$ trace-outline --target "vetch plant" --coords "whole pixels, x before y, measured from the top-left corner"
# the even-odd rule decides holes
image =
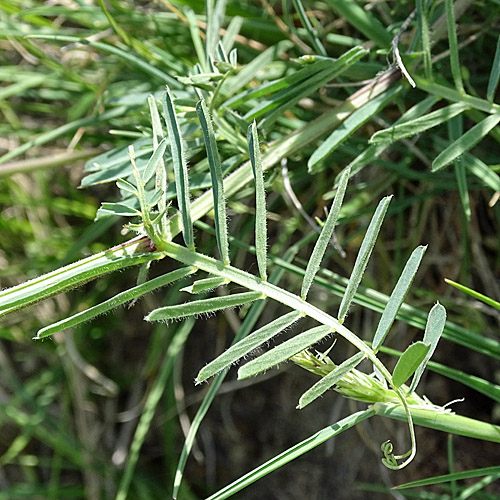
[[[240,64],[234,42],[240,21],[231,22],[221,39],[225,2],[207,2],[207,22],[203,41],[197,17],[190,8],[183,13],[199,61],[176,79],[126,51],[93,41],[91,46],[110,51],[161,79],[164,86],[148,96],[132,97],[148,105],[148,119],[133,143],[89,160],[82,187],[113,181],[120,192],[120,201],[104,202],[96,215],[99,220],[112,216],[129,218],[124,230],[136,232],[137,236],[122,244],[22,284],[0,292],[0,317],[115,271],[140,265],[136,285],[98,304],[39,329],[34,338],[41,339],[81,324],[165,286],[197,296],[149,310],[144,320],[153,324],[184,321],[171,351],[176,355],[196,319],[243,306],[246,314],[232,345],[200,369],[195,381],[198,385],[214,377],[187,435],[174,477],[173,496],[178,499],[186,463],[198,429],[230,367],[255,354],[254,358],[238,367],[238,379],[248,379],[289,361],[320,378],[296,400],[300,410],[321,397],[330,397],[334,391],[346,398],[365,403],[369,406],[322,430],[225,487],[210,498],[226,498],[330,438],[375,415],[406,421],[409,429],[410,449],[398,453],[390,439],[381,444],[382,463],[395,471],[411,463],[417,451],[414,424],[451,433],[500,443],[500,427],[462,416],[416,392],[427,367],[462,381],[498,401],[497,387],[431,361],[441,336],[498,359],[498,342],[465,331],[446,321],[446,309],[438,301],[427,315],[403,303],[428,247],[416,243],[389,296],[366,291],[361,284],[393,197],[368,194],[381,199],[373,212],[348,278],[332,278],[325,260],[345,209],[359,201],[351,180],[393,144],[446,124],[449,141],[435,138],[442,150],[429,164],[433,173],[453,164],[464,216],[470,217],[467,175],[481,179],[490,189],[499,190],[498,174],[470,151],[493,131],[500,120],[499,106],[493,102],[500,73],[492,66],[485,98],[467,93],[460,71],[454,9],[451,1],[445,1],[443,17],[433,16],[435,37],[445,24],[449,42],[452,86],[433,71],[427,5],[419,1],[415,12],[392,35],[372,15],[356,4],[329,0],[329,4],[383,51],[393,50],[395,63],[369,79],[358,90],[310,121],[307,99],[333,80],[339,81],[358,71],[369,50],[357,43],[337,57],[331,58],[300,0],[292,2],[314,53],[283,62],[286,70],[275,79],[256,81],[257,72],[291,47],[286,39],[245,66]],[[297,156],[308,176],[325,175],[333,154],[345,155],[344,147],[361,128],[392,103],[411,91],[402,76],[426,95],[415,104],[403,108],[395,123],[377,131],[329,185],[325,198],[333,199],[315,233],[285,247],[279,255],[271,251],[267,220],[273,218],[265,192],[276,180],[274,166]],[[150,394],[133,439],[115,498],[127,499],[138,457],[168,374],[166,367]],[[243,191],[254,195],[254,207],[245,211],[251,223],[255,265],[249,268],[235,257],[235,248],[245,244],[227,221]],[[425,330],[422,338],[407,346],[391,371],[378,355],[389,350],[385,343],[397,318]],[[355,301],[382,314],[368,342],[351,327],[348,314]],[[318,353],[318,345],[342,336],[357,352],[337,365],[328,355],[335,346]],[[317,305],[311,291],[314,284],[341,298],[337,312],[328,304]],[[400,54],[400,38],[413,21],[418,25],[410,54]],[[179,268],[148,280],[151,263],[163,260],[174,261]],[[257,328],[256,324],[269,302],[286,310]],[[150,49],[129,38],[122,29],[113,27],[124,43],[148,58]],[[75,43],[82,40],[76,36],[36,33],[30,37]],[[467,112],[478,122],[463,134],[462,119]],[[304,264],[294,259],[299,249],[312,241]],[[211,238],[214,250],[209,256],[200,242],[202,235]],[[301,331],[280,343],[277,337],[290,328]],[[300,278],[300,282],[279,283],[284,272]],[[7,160],[23,152],[22,148],[9,153]],[[117,100],[126,105],[128,96]],[[213,219],[213,227],[202,219]]]
[[[238,285],[248,291],[194,300],[153,310],[145,317],[146,321],[167,321],[199,316],[265,299],[277,301],[289,308],[289,312],[250,334],[202,369],[196,382],[202,382],[224,370],[270,340],[292,324],[299,324],[306,317],[319,324],[289,339],[244,365],[237,371],[240,379],[254,376],[288,360],[322,377],[315,385],[300,397],[298,408],[304,408],[332,387],[345,397],[371,404],[366,414],[400,415],[408,422],[412,449],[402,454],[395,454],[390,440],[382,445],[383,463],[391,469],[400,469],[412,460],[417,452],[413,424],[425,422],[426,414],[434,416],[432,426],[467,435],[496,441],[500,440],[500,429],[475,421],[457,431],[451,421],[464,419],[416,394],[415,389],[444,329],[446,315],[444,307],[437,303],[429,315],[423,340],[410,345],[402,355],[391,373],[377,356],[413,280],[426,248],[420,245],[411,255],[387,303],[370,346],[343,324],[373,249],[391,198],[387,197],[380,202],[369,225],[336,317],[307,301],[307,297],[335,228],[347,188],[350,171],[346,170],[340,178],[332,205],[307,265],[299,295],[278,286],[267,280],[266,213],[262,160],[256,124],[252,123],[248,129],[250,163],[256,187],[256,205],[255,236],[259,275],[253,275],[230,264],[223,176],[220,158],[211,118],[203,98],[198,102],[196,109],[206,148],[211,177],[218,259],[196,252],[186,160],[171,93],[167,89],[163,98],[167,129],[177,190],[177,210],[170,215],[166,194],[164,165],[165,139],[159,141],[143,169],[139,171],[133,146],[128,149],[133,178],[117,180],[117,186],[135,198],[138,206],[129,210],[128,216],[139,216],[139,221],[127,226],[141,234],[134,243],[86,260],[2,293],[2,312],[7,313],[100,275],[133,264],[147,265],[153,260],[172,258],[183,267],[121,293],[105,302],[42,329],[36,334],[38,339],[77,325],[124,303],[188,275],[203,271],[209,275],[184,288],[193,293],[223,285]],[[311,347],[336,333],[354,345],[359,352],[337,366],[324,354],[314,354]],[[158,137],[163,137],[155,103],[150,99],[153,128]],[[376,374],[370,375],[355,369],[366,357],[373,365]],[[172,240],[179,225],[182,229],[184,246]],[[441,417],[446,417],[445,424],[440,424]],[[182,220],[176,228],[173,221]],[[413,375],[410,385],[405,385]]]

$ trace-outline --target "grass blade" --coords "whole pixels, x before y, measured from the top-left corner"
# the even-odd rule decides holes
[[[323,160],[356,131],[384,107],[393,100],[394,96],[401,91],[403,87],[398,85],[393,88],[372,99],[359,109],[355,111],[336,129],[330,135],[314,152],[311,156],[308,162],[308,168],[310,172],[314,172],[314,167]]]
[[[342,172],[348,168],[351,170],[351,176],[352,176],[361,171],[366,165],[370,164],[380,157],[390,143],[383,143],[379,145],[370,145],[364,148],[363,152],[350,162],[348,166],[339,174],[338,174],[335,182],[337,183]],[[398,125],[417,118],[427,112],[439,99],[434,96],[429,96],[411,108],[407,111],[396,121],[394,125]]]
[[[261,105],[255,108],[256,114],[253,110],[245,115],[244,119],[251,119],[266,112],[271,111],[264,119],[261,126],[269,129],[270,127],[278,117],[282,116],[285,111],[291,108],[303,98],[308,96],[320,88],[329,81],[337,77],[343,73],[357,61],[367,53],[362,47],[355,47],[330,64],[328,68],[297,85],[279,92]]]
[[[88,45],[113,54],[139,68],[157,79],[161,82],[166,83],[171,87],[175,89],[180,89],[181,85],[177,80],[149,63],[142,58],[124,50],[102,42],[88,40],[87,38],[73,36],[44,34],[33,34],[25,36],[27,38],[44,39],[74,43],[78,43],[84,45]]]
[[[130,111],[130,108],[122,106],[108,110],[99,115],[82,118],[63,125],[54,129],[43,133],[33,139],[26,142],[14,149],[0,156],[0,165],[14,158],[19,156],[34,147],[43,145],[50,141],[81,128],[90,126],[105,122],[113,118],[116,118],[124,115]]]
[[[254,122],[248,127],[247,138],[251,163],[255,181],[256,199],[255,228],[255,244],[258,266],[261,279],[267,281],[267,218],[266,203],[262,162],[256,123]]]
[[[323,443],[329,439],[353,427],[357,424],[373,416],[376,412],[371,408],[352,414],[338,422],[321,430],[285,451],[248,473],[238,479],[211,496],[206,500],[223,500],[232,496],[261,478],[299,457]]]
[[[164,360],[161,366],[157,376],[147,396],[141,416],[132,441],[122,477],[120,483],[115,500],[125,500],[131,483],[141,447],[150,428],[156,408],[164,392],[167,380],[172,372],[175,361],[186,341],[195,323],[195,319],[187,319],[175,333],[169,346]]]
[[[339,181],[339,186],[326,221],[320,234],[307,265],[302,284],[301,291],[301,297],[304,301],[318,271],[325,252],[333,233],[340,211],[344,197],[350,173],[350,170],[346,170],[342,175]]]
[[[343,17],[358,30],[380,47],[387,48],[391,47],[392,38],[391,34],[378,20],[371,12],[359,6],[355,1],[335,0],[327,0],[327,3],[342,17]]]
[[[319,39],[316,32],[313,28],[309,20],[301,0],[293,0],[293,4],[301,22],[306,31],[309,38],[314,49],[318,54],[323,56],[327,56],[327,52]]]
[[[150,252],[149,238],[142,236],[82,260],[76,262],[16,286],[0,292],[0,316],[27,306],[62,292],[79,286],[106,273],[146,262],[163,258],[165,254],[158,252]]]
[[[360,283],[368,262],[370,256],[373,249],[385,215],[392,197],[392,195],[382,199],[377,208],[371,221],[357,257],[354,267],[339,308],[338,318],[341,323],[344,320],[357,289]]]
[[[391,127],[377,132],[371,137],[369,142],[373,144],[378,144],[397,141],[397,140],[419,134],[442,123],[447,121],[465,111],[469,107],[463,103],[456,103],[415,119]]]
[[[482,468],[459,472],[419,480],[395,486],[392,488],[399,490],[409,488],[425,486],[460,480],[468,479],[490,475],[495,475],[500,474],[500,466],[493,466]]]
[[[416,0],[416,7],[418,23],[424,56],[424,71],[426,79],[432,79],[432,64],[431,55],[430,38],[428,22],[426,8],[426,4],[425,0]]]
[[[457,157],[454,161],[454,168],[463,214],[466,221],[470,221],[471,216],[470,201],[467,184],[466,171],[462,157]],[[458,140],[463,134],[463,116],[456,116],[448,122],[448,132],[450,140],[453,141]],[[468,230],[465,223],[463,223],[462,239],[465,247],[467,244],[467,238]]]
[[[453,5],[453,0],[445,0],[445,7],[447,24],[448,34],[448,40],[450,52],[450,58],[451,70],[456,89],[461,93],[465,93],[463,85],[460,67],[458,46],[455,22],[455,15]]]
[[[180,279],[196,271],[196,269],[191,267],[186,267],[174,271],[146,282],[142,284],[120,293],[108,300],[63,320],[43,328],[38,331],[36,335],[35,340],[41,339],[63,330],[77,326],[111,310],[125,303],[138,298],[143,295]]]
[[[437,303],[433,307],[429,313],[423,340],[423,342],[430,345],[430,349],[422,362],[417,369],[413,378],[409,392],[413,392],[417,386],[428,362],[432,356],[442,335],[446,321],[446,310],[441,304]]]
[[[385,308],[376,330],[372,344],[372,348],[377,351],[384,341],[391,327],[412,283],[427,247],[425,246],[418,246],[412,253],[405,266]]]
[[[303,408],[312,402],[333,386],[360,363],[365,356],[363,352],[359,352],[339,365],[331,372],[315,384],[300,397],[297,409],[301,409]]]
[[[495,54],[488,83],[487,92],[487,97],[488,101],[493,102],[496,91],[500,78],[500,35],[497,41],[497,45]]]
[[[224,103],[224,107],[235,107],[245,103],[249,100],[276,93],[281,90],[296,86],[299,82],[303,82],[331,66],[332,60],[319,60],[291,74],[269,82],[264,83],[254,88],[249,89],[242,92],[233,97]],[[262,68],[262,64],[259,68],[255,68],[255,72]],[[280,102],[286,100],[286,97],[280,100]]]
[[[208,68],[206,55],[203,43],[195,14],[191,7],[187,6],[184,10],[184,14],[186,15],[186,19],[188,20],[191,37],[197,56],[199,65],[200,64],[203,73],[208,73]]]
[[[495,191],[500,191],[500,176],[494,172],[491,168],[482,161],[476,157],[469,154],[465,154],[464,157],[464,162],[467,170],[473,174],[483,183]]]
[[[238,379],[244,379],[255,375],[275,366],[280,363],[285,361],[296,354],[316,343],[334,331],[330,326],[321,325],[306,331],[288,340],[257,358],[241,367],[238,372]]]
[[[432,165],[432,171],[434,172],[448,165],[464,153],[468,151],[486,136],[500,121],[500,112],[487,117],[478,123],[450,145],[435,158]]]
[[[493,299],[480,293],[473,290],[465,286],[448,279],[445,279],[445,282],[461,291],[470,295],[476,299],[481,301],[485,303],[490,306],[500,310],[500,303]]]
[[[194,251],[194,241],[189,192],[189,181],[187,169],[187,165],[183,142],[174,106],[173,98],[167,86],[163,102],[165,117],[173,162],[177,197],[179,209],[182,217],[182,229],[184,241],[188,248]]]
[[[240,306],[250,302],[263,298],[262,294],[258,292],[244,292],[241,293],[198,300],[177,305],[158,308],[145,317],[145,321],[163,321],[182,318],[210,313],[229,308]]]
[[[196,104],[196,109],[203,132],[207,154],[212,181],[213,198],[215,218],[215,223],[217,242],[220,254],[225,265],[230,264],[227,231],[227,222],[224,192],[222,168],[212,123],[207,107],[203,99]]]
[[[301,313],[294,311],[282,316],[252,333],[232,346],[210,363],[201,369],[196,379],[196,383],[200,383],[221,371],[245,356],[258,347],[272,338],[297,321],[302,317]]]

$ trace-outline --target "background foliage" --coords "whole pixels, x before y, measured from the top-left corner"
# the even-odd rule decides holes
[[[225,173],[233,170],[248,154],[241,117],[258,120],[263,154],[279,139],[330,113],[324,130],[287,155],[286,165],[276,161],[266,174],[270,273],[280,259],[291,262],[281,286],[297,289],[313,247],[318,219],[324,220],[336,180],[347,164],[354,172],[336,232],[337,250],[329,249],[310,299],[327,310],[336,310],[369,220],[380,198],[395,195],[358,294],[348,318],[349,328],[363,338],[371,339],[384,304],[382,294],[390,294],[411,251],[420,244],[429,245],[407,301],[391,333],[390,346],[399,351],[421,336],[424,313],[438,300],[446,306],[450,322],[424,381],[425,394],[438,405],[465,396],[465,402],[452,406],[459,414],[498,424],[498,313],[443,282],[448,277],[496,299],[500,298],[498,141],[497,108],[499,7],[495,1],[455,2],[456,33],[449,22],[451,2],[294,2],[228,2],[223,26],[228,44],[234,27],[239,69],[224,87],[233,110],[221,111],[224,92],[212,108]],[[207,29],[204,2],[43,2],[0,1],[1,212],[0,279],[4,289],[126,240],[121,221],[111,217],[94,218],[102,201],[118,201],[117,188],[88,162],[84,174],[83,160],[152,135],[146,96],[170,86],[181,112],[184,133],[195,115],[193,79],[185,80],[215,36]],[[38,329],[105,300],[136,284],[137,270],[107,276],[2,319],[0,334],[1,498],[113,498],[124,482],[140,415],[152,414],[130,483],[130,498],[164,498],[170,494],[184,436],[209,386],[192,384],[200,369],[229,345],[244,319],[245,309],[194,322],[150,325],[142,320],[151,309],[184,301],[176,286],[143,298],[133,309],[121,309],[42,343],[30,340]],[[285,449],[357,409],[354,403],[329,393],[305,410],[296,411],[297,398],[317,379],[289,363],[265,375],[240,383],[230,371],[199,430],[178,498],[203,498]],[[418,428],[419,453],[412,465],[398,473],[379,468],[379,443],[390,433],[405,441],[405,426],[379,419],[343,434],[240,492],[243,498],[386,498],[391,485],[446,472],[498,465],[498,445],[455,436],[447,445],[445,434]],[[257,274],[256,263],[249,245],[253,244],[254,190],[250,183],[227,198],[232,263]],[[395,36],[415,90],[394,69],[386,97],[369,96],[367,108],[337,126],[358,87],[351,84],[372,80],[388,69],[395,57],[391,44]],[[187,141],[193,199],[211,183],[201,141]],[[301,57],[306,53],[338,58],[352,48],[363,47],[359,60],[337,77],[330,62],[314,73]],[[209,255],[215,250],[211,215],[196,223],[196,247]],[[238,93],[275,79],[285,83],[270,97]],[[406,112],[428,116],[426,121],[372,135],[395,123]],[[453,483],[446,489],[425,490],[428,499],[436,491],[450,498],[465,498],[462,486]],[[354,352],[340,340],[331,355],[339,363]],[[160,275],[176,267],[166,259],[152,266],[152,275]],[[280,312],[276,304],[262,312],[259,325],[270,322]],[[494,483],[469,498],[498,498]],[[213,91],[219,80],[196,80]],[[401,28],[414,8],[416,16]],[[387,365],[396,363],[387,353]]]

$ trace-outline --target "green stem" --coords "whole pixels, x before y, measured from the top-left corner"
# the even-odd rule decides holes
[[[450,413],[442,412],[432,409],[408,407],[414,422],[418,425],[441,431],[463,436],[499,443],[500,443],[500,427],[489,423]],[[390,403],[376,403],[372,407],[378,415],[389,417],[401,421],[407,421],[407,417],[404,410],[401,406]]]

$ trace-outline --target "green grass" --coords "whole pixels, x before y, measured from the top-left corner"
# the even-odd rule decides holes
[[[2,391],[0,463],[4,467],[0,498],[209,498],[285,496],[289,498],[327,497],[333,488],[346,498],[365,498],[364,488],[385,499],[388,487],[405,482],[399,491],[406,498],[486,498],[498,498],[499,388],[495,380],[500,350],[498,331],[499,174],[498,29],[500,17],[494,3],[451,2],[383,3],[285,0],[281,2],[184,1],[146,5],[114,1],[55,5],[0,0],[0,136],[0,317],[0,387]],[[385,482],[377,467],[380,460],[389,469],[404,469]],[[443,432],[459,437],[440,454]],[[402,438],[395,420],[403,421],[409,437]]]

